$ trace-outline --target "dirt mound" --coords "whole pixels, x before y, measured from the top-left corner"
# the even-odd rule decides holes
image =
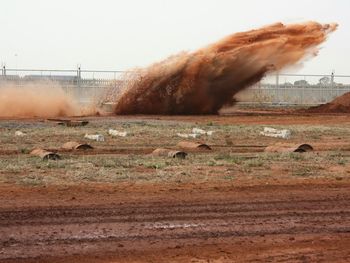
[[[307,109],[307,112],[314,113],[350,113],[350,92],[348,92],[336,98],[332,101],[328,103]]]
[[[134,73],[126,76],[120,95],[115,98],[116,103],[115,114],[207,114],[216,113],[223,105],[232,103],[233,95],[243,89],[248,87],[257,82],[267,73],[272,72],[297,63],[307,55],[317,55],[317,46],[326,40],[327,34],[337,29],[337,24],[327,24],[323,25],[315,22],[310,22],[302,24],[286,25],[279,23],[256,30],[231,35],[213,44],[192,53],[184,52],[152,65],[145,69],[139,69]]]

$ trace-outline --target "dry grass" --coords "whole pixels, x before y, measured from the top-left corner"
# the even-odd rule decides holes
[[[260,125],[216,125],[212,123],[198,126],[192,123],[183,123],[167,121],[123,121],[105,120],[92,122],[88,126],[71,128],[57,126],[47,123],[0,122],[2,150],[15,151],[19,154],[2,155],[0,161],[0,183],[21,184],[31,186],[57,184],[71,184],[104,182],[115,183],[123,181],[138,182],[177,182],[219,180],[264,180],[268,178],[291,177],[298,178],[323,177],[332,178],[341,176],[347,178],[350,170],[349,163],[349,157],[344,151],[297,154],[283,153],[285,154],[259,152],[264,148],[255,148],[251,153],[248,148],[245,153],[238,150],[240,145],[258,145],[262,146],[281,141],[280,139],[259,136],[259,132],[264,127]],[[216,131],[212,136],[202,136],[200,140],[214,146],[214,150],[206,153],[192,153],[184,160],[155,157],[144,154],[114,154],[78,155],[67,153],[62,153],[62,160],[45,162],[28,154],[31,149],[38,147],[53,149],[59,149],[64,142],[74,140],[80,142],[88,142],[98,149],[128,148],[133,149],[142,148],[173,147],[182,139],[176,136],[178,132],[189,133],[193,127]],[[291,141],[313,143],[323,139],[336,138],[346,141],[350,139],[350,126],[314,126],[298,125],[274,127],[291,129],[293,134]],[[106,142],[95,142],[87,141],[83,138],[85,133],[102,134],[106,137]],[[109,137],[107,133],[109,128],[128,131],[131,135],[124,138]],[[26,137],[14,137],[15,130],[20,130],[26,133]]]

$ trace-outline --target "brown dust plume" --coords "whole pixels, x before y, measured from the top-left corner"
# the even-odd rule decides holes
[[[168,58],[145,69],[139,69],[134,73],[126,76],[121,92],[116,99],[115,114],[208,114],[217,113],[222,106],[232,103],[233,95],[259,81],[268,73],[280,70],[285,67],[290,66],[299,62],[308,55],[317,56],[318,46],[326,40],[328,34],[336,30],[338,24],[320,24],[316,22],[309,22],[301,24],[284,25],[282,22],[251,31],[233,34],[213,44],[192,53],[184,52]]]
[[[69,96],[57,85],[39,83],[35,84],[32,84],[19,87],[11,86],[0,87],[0,117],[22,118],[45,117],[77,116],[82,114],[82,110],[74,100]]]

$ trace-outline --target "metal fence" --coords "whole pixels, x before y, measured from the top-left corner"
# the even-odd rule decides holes
[[[0,80],[0,92],[2,87],[16,87],[20,88],[25,87],[30,87],[33,85],[40,85],[46,88],[55,87],[59,87],[82,103],[89,103],[94,100],[98,99],[104,94],[106,90],[112,87],[115,88],[119,85],[125,71],[112,71],[90,70],[82,70],[79,68],[75,70],[39,69],[8,69],[4,67],[1,69]]]
[[[291,74],[274,74],[266,77],[258,83],[251,87],[236,94],[235,98],[243,103],[256,104],[269,104],[278,105],[282,104],[291,105],[314,105],[326,103],[338,96],[350,91],[350,75],[313,75]],[[75,70],[37,69],[7,69],[3,67],[0,74],[0,88],[7,85],[19,87],[24,87],[32,83],[36,85],[42,83],[49,87],[52,85],[58,85],[68,93],[72,95],[84,103],[92,100],[98,97],[111,87],[117,88],[123,80],[124,74],[131,72],[119,71],[83,70],[79,68]]]
[[[295,105],[313,105],[324,104],[345,93],[350,92],[350,76],[344,75],[336,75],[332,74],[328,75],[313,75],[291,74],[275,74],[265,77],[263,80],[249,88],[238,93],[235,97],[239,101],[252,104]]]
[[[82,70],[79,68],[76,70],[54,70],[46,69],[42,70],[38,69],[7,69],[3,67],[1,71],[0,82],[5,83],[3,82],[11,83],[11,82],[17,85],[20,85],[36,81],[52,81],[64,85],[87,86],[94,86],[103,87],[117,82],[126,71],[110,71],[88,70]]]

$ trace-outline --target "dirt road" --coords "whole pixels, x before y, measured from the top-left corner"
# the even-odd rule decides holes
[[[86,189],[67,189],[58,197],[52,189],[48,189],[47,201],[41,199],[46,190],[33,191],[29,198],[33,205],[24,207],[4,206],[0,209],[0,262],[180,262],[221,262],[244,261],[262,262],[291,261],[303,262],[320,261],[346,261],[350,256],[350,185],[342,183],[334,184],[322,183],[318,184],[314,183],[304,185],[275,185],[242,187],[219,185],[207,185],[172,188],[156,187],[135,190],[133,186],[121,191],[110,190],[91,192]],[[17,191],[14,203],[29,194],[25,191]],[[65,201],[72,195],[81,197],[79,201],[72,197],[71,201]],[[57,200],[55,205],[47,205],[50,201]],[[3,190],[2,197],[9,193]]]

